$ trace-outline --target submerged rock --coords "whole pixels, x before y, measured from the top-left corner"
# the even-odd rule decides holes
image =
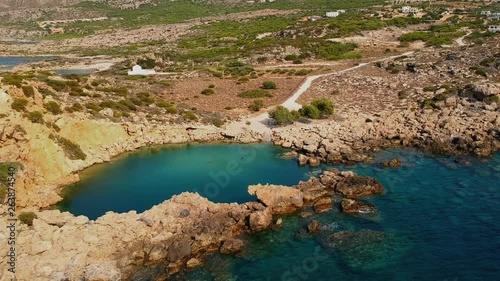
[[[281,214],[294,212],[303,206],[303,195],[301,191],[297,189],[286,186],[276,185],[253,185],[248,187],[248,192],[252,195],[256,195],[259,201],[260,201],[266,206],[270,208],[273,214]]]
[[[343,260],[351,269],[360,271],[373,270],[380,268],[386,267],[388,263],[397,262],[409,247],[403,240],[390,233],[364,229],[357,231],[344,231],[338,232],[322,240],[323,246],[327,247],[339,252]]]
[[[386,161],[380,163],[382,167],[395,168],[401,167],[401,160],[397,158]]]
[[[311,233],[317,233],[321,231],[321,226],[317,220],[313,220],[307,227],[308,228],[308,232]]]
[[[363,201],[352,199],[343,199],[340,204],[341,210],[344,213],[360,213],[365,214],[374,213],[377,211],[376,210],[375,206]]]
[[[220,249],[220,253],[223,254],[231,254],[235,253],[240,252],[242,247],[243,247],[244,243],[242,240],[238,239],[229,239],[225,241],[224,241]]]

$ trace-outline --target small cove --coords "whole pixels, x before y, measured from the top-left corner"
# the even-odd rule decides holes
[[[249,236],[243,253],[237,257],[214,254],[209,255],[201,268],[173,276],[171,280],[182,281],[207,280],[232,280],[255,281],[282,280],[449,280],[500,280],[500,241],[499,237],[500,203],[500,153],[489,159],[464,157],[471,165],[456,164],[453,157],[434,157],[414,149],[393,149],[376,154],[377,162],[397,157],[403,160],[403,167],[396,169],[381,168],[378,164],[360,164],[353,166],[334,165],[339,169],[352,170],[361,175],[376,177],[386,188],[385,194],[365,199],[377,206],[378,212],[375,216],[348,215],[340,213],[337,200],[333,210],[306,218],[295,215],[283,216],[283,229],[266,231]],[[148,148],[119,157],[111,163],[98,165],[84,171],[81,182],[69,187],[60,208],[95,218],[110,210],[124,212],[134,209],[140,212],[184,191],[196,191],[216,202],[243,202],[255,199],[246,192],[248,184],[265,183],[292,185],[327,167],[299,167],[294,159],[281,159],[278,155],[286,151],[269,144],[193,144]],[[384,233],[384,240],[376,241],[354,244],[335,249],[325,247],[324,239],[333,233],[347,231],[369,230]],[[166,263],[156,267],[139,270],[132,280],[152,280],[165,271]],[[307,234],[304,229],[313,219],[318,220],[324,228],[320,234]],[[211,183],[221,186],[219,192],[213,192],[203,187]],[[316,249],[320,251],[321,259],[311,262]],[[237,171],[225,182],[222,174]],[[293,271],[302,267],[303,278]],[[304,264],[310,267],[304,272]]]
[[[54,56],[39,56],[37,57],[0,57],[0,70],[10,70],[17,66],[21,65],[35,62],[42,61],[56,60],[58,57]]]

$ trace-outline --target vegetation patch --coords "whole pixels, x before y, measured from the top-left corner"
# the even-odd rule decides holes
[[[34,111],[32,112],[28,112],[26,115],[27,118],[33,123],[37,123],[41,124],[44,123],[43,114],[42,112],[38,111]]]
[[[11,106],[11,108],[15,110],[20,112],[25,110],[28,103],[28,100],[20,98],[15,98],[12,103]]]
[[[22,223],[27,224],[25,225],[32,226],[33,224],[33,220],[37,218],[37,216],[35,213],[31,212],[23,212],[19,214],[18,218],[21,222]]]
[[[263,108],[264,107],[264,103],[263,99],[257,99],[253,100],[252,104],[249,105],[249,109],[256,112]]]
[[[43,105],[45,109],[55,115],[61,114],[63,112],[59,104],[55,101],[49,101]]]
[[[81,147],[77,144],[65,138],[58,135],[49,134],[49,138],[51,139],[57,144],[62,147],[63,150],[65,154],[69,159],[74,160],[85,160],[87,156],[81,149]]]

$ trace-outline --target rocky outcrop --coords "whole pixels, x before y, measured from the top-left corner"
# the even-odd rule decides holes
[[[272,214],[270,209],[266,208],[265,210],[255,212],[250,215],[249,220],[250,229],[254,232],[258,232],[262,231],[271,225],[272,221]]]
[[[335,192],[345,197],[349,198],[366,196],[376,194],[383,194],[383,187],[376,179],[368,177],[348,176],[338,182],[335,186]]]
[[[500,148],[500,118],[496,103],[472,103],[453,95],[444,101],[448,106],[442,106],[440,110],[423,109],[419,110],[402,110],[386,112],[379,114],[357,113],[349,113],[342,117],[328,123],[304,125],[300,127],[278,128],[273,134],[274,144],[297,151],[299,154],[298,163],[306,166],[310,158],[317,158],[329,163],[340,163],[351,164],[361,162],[373,162],[372,152],[395,146],[414,147],[445,155],[470,153],[480,156],[489,156]]]
[[[343,199],[340,204],[340,208],[343,213],[353,213],[368,214],[375,213],[377,209],[373,205],[363,201],[354,199]]]
[[[297,189],[286,186],[274,185],[253,185],[248,187],[248,192],[252,195],[256,195],[259,201],[261,202],[271,210],[273,214],[278,214],[291,213],[297,210],[303,206],[303,195],[301,191]]]
[[[321,231],[321,227],[320,223],[316,220],[313,220],[307,227],[309,233],[317,233]]]
[[[262,230],[268,227],[273,219],[270,209],[255,210],[244,204],[215,204],[195,193],[183,193],[140,214],[133,211],[122,214],[110,212],[92,222],[82,216],[76,217],[68,213],[62,213],[56,210],[39,212],[31,227],[21,224],[18,240],[20,257],[18,267],[24,269],[17,274],[17,280],[52,280],[85,278],[85,280],[124,280],[138,267],[169,261],[172,273],[180,261],[180,269],[184,266],[195,267],[199,265],[193,258],[198,259],[202,253],[219,249],[224,254],[239,252],[244,242],[234,238],[245,232]],[[1,219],[0,226],[5,227],[7,222]]]

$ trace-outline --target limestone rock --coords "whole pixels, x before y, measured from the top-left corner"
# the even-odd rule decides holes
[[[201,265],[201,261],[195,258],[193,258],[189,259],[186,263],[186,267],[189,269],[192,269],[200,266]]]
[[[244,243],[242,240],[238,239],[229,239],[225,241],[224,242],[220,249],[220,253],[223,254],[231,254],[239,252],[244,244]]]
[[[317,201],[314,205],[314,210],[318,213],[323,213],[328,211],[332,209],[332,198],[330,197],[324,197]]]
[[[368,213],[375,213],[376,211],[376,207],[366,202],[354,199],[344,199],[341,201],[340,208],[341,206],[341,211],[345,213],[361,213],[365,214]]]
[[[85,280],[92,281],[117,281],[121,280],[121,275],[119,271],[115,265],[111,263],[107,262],[105,263],[97,264],[93,264],[86,267],[84,277],[85,275]]]
[[[401,160],[397,158],[386,161],[382,162],[381,161],[381,166],[386,167],[393,168],[397,168],[401,166]]]
[[[253,185],[248,187],[248,190],[251,195],[256,195],[259,201],[263,202],[263,204],[270,208],[273,214],[279,214],[290,213],[295,211],[303,206],[303,195],[301,191],[297,189],[285,186],[275,185],[260,185]]]
[[[313,220],[308,226],[308,232],[311,233],[316,233],[321,231],[321,227],[318,221],[317,220]]]

